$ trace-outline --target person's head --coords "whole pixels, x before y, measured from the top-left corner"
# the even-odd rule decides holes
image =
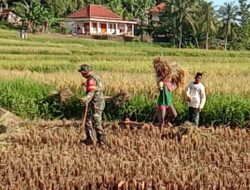
[[[197,72],[195,76],[195,83],[197,84],[201,82],[202,78],[202,73],[201,72]]]
[[[81,65],[79,70],[77,71],[81,73],[84,78],[88,78],[90,75],[91,77],[92,71],[89,66],[90,65],[84,64],[82,65]]]

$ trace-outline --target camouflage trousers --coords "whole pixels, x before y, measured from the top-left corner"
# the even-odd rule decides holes
[[[96,103],[90,102],[88,106],[86,121],[85,127],[85,131],[88,139],[94,139],[94,133],[95,131],[98,141],[103,141],[104,135],[104,131],[102,125],[102,113],[104,109],[105,105],[105,102],[94,102]]]

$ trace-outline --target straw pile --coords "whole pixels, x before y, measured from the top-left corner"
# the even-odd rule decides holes
[[[14,130],[14,128],[18,127],[21,122],[22,122],[21,118],[18,117],[14,114],[0,107],[0,134],[3,133],[7,133],[5,132]]]
[[[122,89],[119,93],[111,97],[107,97],[104,99],[109,100],[114,103],[114,105],[118,107],[122,107],[126,102],[130,100],[131,97],[129,93],[125,91],[122,91]]]
[[[176,85],[178,89],[179,88],[183,88],[185,86],[187,78],[187,74],[188,74],[187,70],[185,69],[180,65],[175,62],[171,62],[166,60],[164,60],[159,57],[155,59],[154,58],[153,64],[156,75],[157,81],[157,83],[161,81],[163,81],[170,78],[172,83]]]
[[[121,106],[130,99],[130,95],[126,92],[124,91],[122,91],[117,94],[118,95],[113,96],[112,100],[115,104],[115,105],[119,107]]]
[[[73,92],[68,88],[61,88],[58,93],[58,99],[60,103],[67,103],[73,96]]]

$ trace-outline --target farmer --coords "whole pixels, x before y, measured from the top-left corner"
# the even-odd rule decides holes
[[[202,73],[198,72],[195,76],[195,79],[190,82],[186,88],[186,93],[188,102],[189,112],[189,121],[193,123],[198,126],[199,124],[200,112],[202,111],[206,101],[205,87],[204,86],[201,82],[202,78]]]
[[[90,68],[87,64],[83,64],[78,71],[82,74],[83,77],[87,79],[86,83],[82,83],[84,84],[82,85],[86,87],[86,95],[85,97],[80,99],[81,102],[86,104],[88,107],[86,120],[85,129],[86,134],[86,138],[83,142],[88,145],[94,144],[93,129],[96,131],[97,140],[99,145],[104,145],[105,143],[104,135],[104,131],[102,127],[102,113],[104,109],[105,105],[104,97],[103,92],[103,85],[99,77],[90,70]]]
[[[172,103],[172,96],[173,92],[176,88],[176,86],[175,84],[171,82],[171,77],[167,77],[165,80],[161,81],[158,82],[158,85],[160,92],[157,102],[158,117],[161,133],[165,124],[172,126],[171,122],[177,117],[177,113]],[[166,123],[165,121],[166,119]]]

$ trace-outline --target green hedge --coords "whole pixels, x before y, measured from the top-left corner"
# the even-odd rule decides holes
[[[219,125],[223,124],[233,126],[244,126],[250,119],[250,99],[241,97],[242,96],[231,95],[215,94],[207,96],[207,101],[203,111],[201,114],[200,124],[205,125]],[[157,120],[156,114],[156,101],[144,94],[140,94],[139,96],[134,96],[133,99],[124,106],[122,108],[118,113],[128,116],[133,119],[140,121],[153,121]],[[178,98],[174,98],[174,105],[177,111],[178,115],[175,121],[178,124],[185,122],[188,118],[188,110],[187,103],[182,100]],[[122,118],[122,116],[119,117]]]
[[[27,118],[31,119],[38,118],[51,119],[58,118],[79,119],[82,117],[83,105],[79,102],[78,97],[83,96],[82,92],[76,92],[69,102],[63,104],[59,103],[57,96],[51,92],[55,91],[54,86],[41,84],[27,79],[16,79],[18,80],[0,81],[0,106],[5,108],[13,112],[23,118]],[[214,94],[208,96],[206,105],[201,115],[201,124],[210,125],[219,125],[224,124],[234,126],[244,126],[250,119],[250,99],[234,95]],[[118,107],[110,101],[106,101],[106,107],[104,113],[104,120],[120,120],[128,117],[133,120],[142,121],[157,121],[156,108],[156,98],[148,95],[142,92],[133,96],[131,100],[120,107]],[[178,116],[175,121],[177,125],[187,120],[188,116],[188,110],[186,102],[175,96],[174,101],[174,105],[179,115]]]

